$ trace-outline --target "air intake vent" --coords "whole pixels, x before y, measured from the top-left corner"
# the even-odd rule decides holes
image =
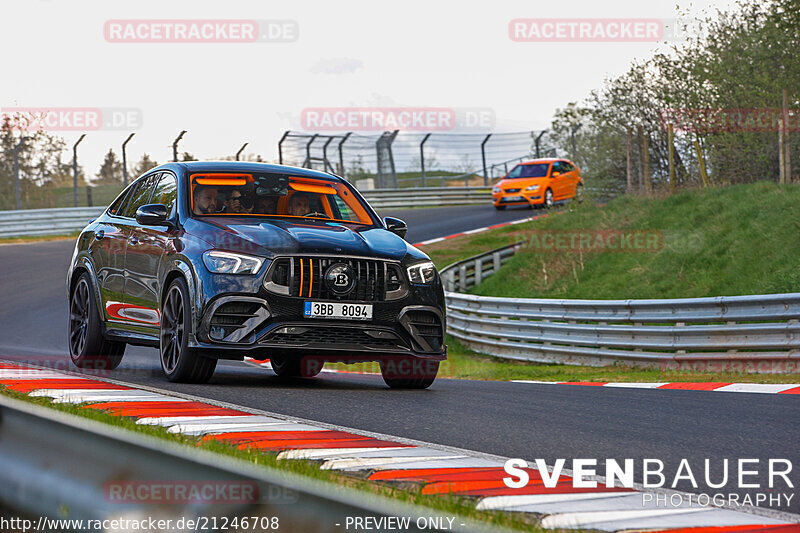
[[[423,351],[438,352],[442,350],[444,343],[444,333],[440,317],[435,313],[431,311],[421,310],[411,310],[402,315],[401,322],[411,335],[414,340],[421,346]]]

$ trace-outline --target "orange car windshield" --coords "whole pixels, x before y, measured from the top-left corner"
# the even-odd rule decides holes
[[[508,173],[507,178],[527,178],[546,177],[550,165],[547,163],[542,163],[538,164],[519,165],[514,168]]]
[[[190,206],[193,216],[224,216],[228,217],[247,216],[318,219],[360,224],[375,224],[365,207],[346,185],[332,181],[303,177],[263,173],[218,173],[198,173],[190,175],[191,195]]]

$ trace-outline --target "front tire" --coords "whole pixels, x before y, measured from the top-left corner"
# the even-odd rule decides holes
[[[217,363],[217,359],[203,357],[198,349],[189,347],[188,343],[189,333],[191,329],[191,308],[186,281],[180,276],[171,283],[162,304],[160,340],[159,346],[161,365],[168,380],[173,382],[204,383],[210,379],[214,372]]]
[[[553,194],[551,189],[547,189],[545,193],[544,207],[545,209],[549,209],[553,207],[554,203],[554,199]]]
[[[439,361],[428,360],[404,357],[402,358],[391,358],[380,361],[381,372],[383,379],[388,386],[393,389],[427,389],[434,381],[438,373],[439,365]]]
[[[103,336],[100,316],[95,299],[92,294],[89,273],[83,272],[74,286],[70,299],[69,320],[69,343],[71,360],[78,368],[98,370],[112,370],[118,367],[122,360],[126,343],[106,340]]]

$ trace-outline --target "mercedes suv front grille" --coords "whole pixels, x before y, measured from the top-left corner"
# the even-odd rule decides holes
[[[264,283],[266,290],[287,296],[328,300],[377,302],[398,299],[405,294],[406,288],[399,264],[379,260],[343,257],[310,257],[286,257],[275,259]],[[355,279],[352,289],[343,294],[334,292],[325,280],[326,271],[334,265],[347,265]]]

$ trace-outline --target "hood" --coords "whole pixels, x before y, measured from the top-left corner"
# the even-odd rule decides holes
[[[268,257],[273,257],[285,254],[300,254],[305,253],[362,256],[400,261],[414,249],[405,240],[385,229],[366,226],[349,225],[318,220],[297,222],[278,219],[254,219],[227,217],[210,217],[202,220],[190,219],[201,227],[196,234],[217,248],[256,254]]]

